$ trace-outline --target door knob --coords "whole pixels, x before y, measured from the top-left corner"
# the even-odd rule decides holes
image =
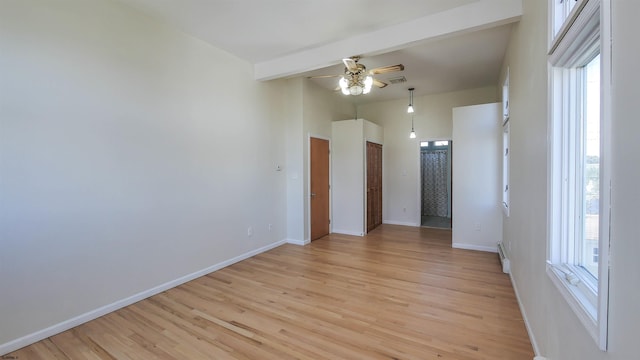
[[[316,195],[317,194],[312,192],[310,195],[311,197],[315,197]]]

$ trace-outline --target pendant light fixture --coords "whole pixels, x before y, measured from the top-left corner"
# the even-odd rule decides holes
[[[408,89],[410,93],[409,104],[407,109],[407,113],[414,113],[413,102],[413,94],[414,88],[410,88]]]
[[[407,111],[411,116],[411,131],[409,135],[410,140],[411,139],[415,139],[416,138],[416,134],[414,128],[414,118],[413,97],[413,91],[416,89],[412,87],[408,89],[410,93],[409,105]]]
[[[416,138],[416,134],[414,130],[414,117],[412,113],[411,117],[412,123],[411,133],[410,131],[409,137],[410,139],[414,139]]]

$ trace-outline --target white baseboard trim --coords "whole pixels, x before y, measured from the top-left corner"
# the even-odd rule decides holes
[[[471,250],[489,252],[497,253],[497,247],[493,246],[483,246],[471,244],[459,243],[452,243],[452,248]]]
[[[420,227],[420,224],[416,223],[404,222],[389,220],[383,220],[383,224],[395,225],[406,226],[416,227]]]
[[[285,244],[287,240],[283,240],[264,246],[211,266],[141,292],[131,296],[93,310],[38,331],[0,345],[0,356],[17,350],[34,343],[105,315],[112,312],[147,298],[190,281],[251,257]]]
[[[302,246],[309,244],[311,242],[308,240],[302,240],[290,239],[286,239],[285,242],[289,244],[297,245]]]
[[[332,233],[342,234],[345,235],[360,236],[364,236],[364,233],[338,229],[333,229]]]
[[[509,275],[511,283],[515,293],[516,297],[525,325],[527,331],[535,354],[534,360],[545,360],[545,357],[540,356],[540,352],[539,347],[534,334],[531,327],[526,313],[522,303],[516,283],[513,277],[513,273],[512,271],[507,275]]]

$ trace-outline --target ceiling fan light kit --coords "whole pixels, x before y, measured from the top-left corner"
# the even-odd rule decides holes
[[[341,90],[344,95],[355,95],[368,94],[371,90],[373,83],[373,78],[367,74],[363,81],[363,76],[353,76],[349,79],[343,76],[339,81],[339,85]]]
[[[309,77],[314,78],[340,77],[337,90],[339,90],[345,95],[356,95],[368,94],[374,86],[381,88],[388,86],[385,82],[375,79],[374,75],[400,71],[404,71],[404,65],[400,64],[381,67],[367,71],[365,65],[358,63],[360,56],[354,56],[342,60],[345,66],[344,75],[322,75]]]

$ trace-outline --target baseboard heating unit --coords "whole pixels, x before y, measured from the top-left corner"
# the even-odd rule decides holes
[[[504,244],[505,243],[499,242],[497,246],[498,250],[498,254],[502,265],[502,269],[504,273],[509,273],[510,271],[510,262],[507,256],[506,250]]]

